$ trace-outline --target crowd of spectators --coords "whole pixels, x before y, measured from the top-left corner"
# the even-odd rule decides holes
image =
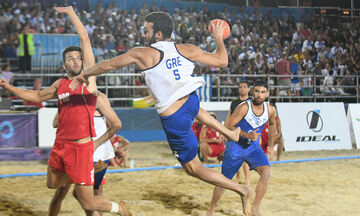
[[[345,87],[357,84],[354,75],[359,75],[360,69],[360,23],[358,19],[350,20],[344,20],[338,19],[334,22],[329,18],[313,14],[308,17],[302,17],[297,20],[290,14],[285,14],[279,17],[272,15],[270,10],[267,14],[262,14],[257,10],[250,14],[243,8],[225,9],[221,12],[209,11],[205,4],[200,13],[190,6],[187,10],[176,9],[171,13],[175,22],[175,28],[172,37],[177,42],[194,44],[209,52],[213,52],[216,47],[212,38],[207,30],[207,26],[210,20],[217,18],[226,19],[231,24],[231,35],[225,42],[228,50],[229,64],[227,68],[220,69],[197,64],[195,68],[195,74],[212,74],[219,75],[219,84],[227,86],[236,85],[242,79],[247,79],[251,84],[256,78],[248,75],[262,75],[264,79],[268,79],[266,75],[282,75],[279,80],[274,76],[270,76],[269,83],[277,87],[271,90],[271,94],[275,95],[284,94],[291,100],[291,96],[303,95],[310,96],[314,93],[313,84],[318,85],[317,92],[329,95],[337,95],[356,94],[357,88]],[[123,53],[134,46],[143,45],[144,41],[141,36],[143,32],[143,19],[146,14],[153,11],[166,11],[165,7],[160,9],[156,4],[149,5],[145,3],[141,8],[126,10],[118,8],[117,2],[110,3],[103,7],[100,1],[92,10],[88,11],[76,9],[90,36],[94,51],[98,61]],[[16,58],[17,35],[23,26],[28,26],[33,33],[46,33],[63,34],[74,33],[73,27],[65,15],[57,13],[50,7],[45,8],[36,0],[29,4],[24,1],[14,4],[9,0],[3,0],[0,4],[0,58]],[[236,88],[221,88],[221,95],[231,97],[236,94]],[[313,75],[324,75],[314,83]],[[136,85],[141,85],[142,79],[136,79]],[[136,67],[127,69],[136,72]],[[236,74],[244,76],[227,76],[231,74]],[[297,75],[309,75],[306,77],[297,77]]]

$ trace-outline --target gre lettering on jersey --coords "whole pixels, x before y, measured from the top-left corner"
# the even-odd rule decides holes
[[[181,61],[180,60],[180,56],[177,56],[179,57],[168,59],[166,61],[166,67],[169,69],[173,69],[173,73],[175,77],[175,80],[177,80],[181,79],[179,72],[178,67],[182,65]]]
[[[69,99],[70,93],[68,92],[64,93],[63,93],[59,95],[58,94],[58,99],[64,103],[65,102],[69,101]]]

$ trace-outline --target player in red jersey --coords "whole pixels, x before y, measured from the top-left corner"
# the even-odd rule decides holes
[[[94,65],[95,62],[89,38],[87,32],[71,6],[55,8],[58,12],[68,14],[80,38],[80,47],[70,46],[63,51],[63,66],[67,72],[68,77],[57,79],[51,86],[40,91],[24,90],[11,85],[4,79],[0,79],[0,86],[25,100],[35,102],[41,102],[58,97],[58,111],[59,119],[55,143],[49,158],[47,172],[47,184],[48,188],[55,189],[60,187],[67,183],[71,182],[75,182],[75,190],[79,201],[83,209],[91,211],[112,212],[121,215],[131,215],[124,202],[122,201],[118,204],[107,200],[99,196],[94,196],[93,190],[94,178],[93,158],[94,146],[98,146],[97,139],[94,143],[91,137],[95,137],[94,123],[93,119],[95,108],[97,92],[96,81],[95,77],[90,78],[88,83],[83,85],[75,91],[71,91],[69,87],[72,80],[84,70]],[[108,139],[112,137],[105,133],[103,136]]]
[[[111,159],[110,160],[110,165],[116,167],[127,167],[128,157],[128,150],[130,146],[130,142],[126,139],[123,137],[116,134],[110,139],[110,141],[114,149],[115,155],[115,157]]]
[[[273,145],[269,145],[268,125],[268,122],[265,126],[262,132],[261,137],[261,146],[263,150],[267,155],[268,153],[269,160],[272,161],[274,156],[274,148],[277,143],[277,152],[276,161],[280,161],[280,157],[284,147],[284,140],[282,136],[281,125],[281,124],[280,120],[278,116],[275,116],[276,126],[276,133],[274,136],[274,143]]]
[[[204,164],[209,164],[208,157],[217,157],[219,161],[221,160],[223,151],[225,150],[225,146],[223,140],[223,138],[220,132],[213,129],[205,124],[204,124],[201,129],[199,137],[199,142],[200,150]],[[210,115],[217,119],[217,118],[215,113],[210,113]]]

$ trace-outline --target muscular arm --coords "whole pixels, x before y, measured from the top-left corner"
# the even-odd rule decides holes
[[[53,127],[56,128],[58,127],[58,124],[59,116],[57,112],[53,120]]]
[[[244,104],[239,105],[234,111],[227,122],[226,122],[225,126],[231,130],[233,130],[236,128],[236,124],[242,120],[245,116],[248,110],[248,104],[246,103],[242,103]],[[241,129],[240,136],[240,137],[244,137],[250,139],[251,139],[251,134],[248,133],[242,130]]]
[[[121,129],[122,125],[120,120],[112,108],[111,109],[110,103],[106,96],[104,94],[100,93],[98,96],[97,100],[96,107],[101,114],[106,118],[108,124],[108,128],[106,132],[100,137],[96,140],[94,142],[94,152],[98,146],[99,146],[107,140],[111,138],[117,131]]]
[[[40,91],[28,90],[23,89],[15,87],[11,85],[6,81],[8,80],[0,79],[0,86],[8,90],[14,94],[15,95],[27,101],[30,101],[36,103],[40,103],[57,97],[57,90],[60,79],[54,82],[51,86]]]
[[[223,34],[224,28],[222,27],[220,22],[219,22],[215,25],[212,24],[213,34],[213,36],[215,40],[216,46],[216,52],[214,53],[205,52],[198,47],[189,44],[177,45],[177,48],[181,54],[192,61],[199,62],[208,65],[220,67],[226,67],[228,64],[228,57],[226,49],[223,40]]]
[[[89,36],[84,26],[79,18],[76,13],[71,6],[67,7],[55,7],[55,11],[56,10],[61,13],[67,13],[80,39],[80,43],[81,51],[83,62],[83,69],[85,70],[91,67],[95,64],[95,59],[93,53],[91,44]],[[96,81],[96,77],[94,75],[93,77],[89,77],[89,81],[87,86],[86,87],[90,93],[96,95],[97,93]]]
[[[280,138],[282,135],[281,124],[281,122],[278,116],[275,121],[276,121],[276,131],[277,131],[275,139]]]
[[[269,105],[268,104],[269,110],[269,143],[268,141],[269,147],[269,151],[270,155],[269,159],[272,160],[273,160],[274,152],[274,145],[275,137],[276,125],[275,114],[275,110],[273,106]]]
[[[142,69],[143,66],[141,62],[142,59],[141,56],[147,48],[137,47],[131,49],[127,52],[121,55],[115,57],[109,60],[106,60],[97,64],[96,64],[87,70],[84,71],[83,76],[86,79],[91,76],[96,76],[105,73],[105,72],[117,69],[123,67],[132,63],[135,63]]]

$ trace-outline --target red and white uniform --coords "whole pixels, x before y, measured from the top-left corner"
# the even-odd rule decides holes
[[[122,143],[120,142],[119,137],[117,134],[113,140],[111,138],[110,140],[115,152],[115,156],[114,159],[115,163],[119,166],[123,163],[124,159],[117,153],[120,149],[122,147]],[[115,165],[110,161],[110,165],[113,166]]]
[[[269,136],[269,132],[268,125],[269,127],[269,122],[267,122],[263,129],[261,136],[261,146],[264,152],[264,153],[268,153],[268,148]],[[277,120],[277,116],[275,116],[275,120]]]
[[[199,137],[201,129],[201,124],[194,122],[192,126],[192,129],[194,134],[199,141]]]
[[[209,145],[212,150],[212,154],[209,155],[209,157],[216,157],[220,156],[223,151],[225,150],[225,146],[223,142],[219,143],[217,142],[213,142],[215,143],[209,143]],[[209,127],[205,125],[203,125],[202,129],[206,130],[206,138],[208,139],[212,139],[216,140],[220,139],[221,135],[219,131],[214,130]]]
[[[83,84],[79,89],[72,91],[69,86],[72,81],[67,78],[62,78],[59,84],[57,93],[58,99],[58,111],[59,119],[55,143],[50,156],[48,163],[55,171],[64,172],[76,183],[83,185],[94,185],[93,152],[93,142],[91,141],[87,143],[80,144],[72,141],[88,137],[96,137],[94,126],[94,115],[97,97],[91,94]]]

